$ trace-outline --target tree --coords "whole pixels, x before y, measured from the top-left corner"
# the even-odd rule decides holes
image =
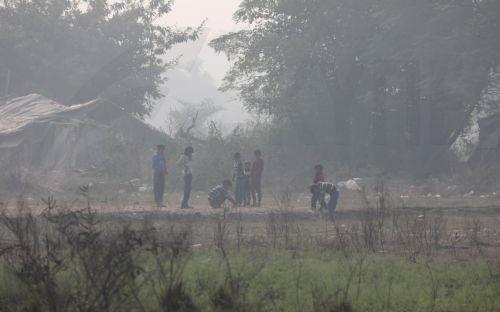
[[[193,141],[202,142],[209,132],[209,126],[211,117],[222,110],[221,106],[215,104],[213,100],[207,98],[198,103],[193,103],[181,100],[178,100],[180,107],[176,109],[172,109],[167,116],[166,124],[169,129],[167,133],[176,138],[182,140],[188,140],[184,143],[191,143],[188,141]]]
[[[296,132],[302,143],[316,146],[317,153],[356,166],[373,164],[393,169],[414,168],[421,172],[430,172],[429,162],[437,166],[459,130],[464,126],[487,83],[490,69],[498,64],[498,39],[493,37],[497,34],[499,11],[491,10],[498,6],[492,1],[447,0],[438,1],[384,0],[380,1],[358,0],[244,0],[235,14],[236,21],[250,24],[249,29],[223,35],[210,43],[216,51],[225,53],[233,64],[225,79],[223,89],[234,89],[239,91],[247,109],[283,120]]]
[[[5,0],[0,6],[0,78],[3,73],[11,72],[10,92],[20,95],[37,92],[67,104],[81,103],[100,97],[117,104],[125,110],[140,117],[147,116],[152,110],[152,101],[162,96],[158,86],[165,81],[163,74],[176,60],[166,61],[161,56],[175,44],[196,39],[202,27],[182,29],[161,25],[159,21],[171,10],[172,0],[121,0],[110,3],[105,0]]]

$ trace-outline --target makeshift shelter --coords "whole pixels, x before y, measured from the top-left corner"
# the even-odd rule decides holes
[[[33,94],[12,99],[0,105],[0,174],[18,174],[13,172],[23,172],[33,176],[37,174],[57,175],[62,178],[76,174],[109,179],[124,180],[138,178],[145,178],[150,175],[149,163],[152,151],[157,144],[173,145],[172,140],[166,135],[154,129],[140,120],[126,113],[118,106],[103,100],[96,100],[83,104],[68,106],[56,102],[37,94]]]

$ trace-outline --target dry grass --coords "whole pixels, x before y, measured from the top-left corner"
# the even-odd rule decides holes
[[[350,193],[361,206],[348,208],[341,202],[333,222],[305,208],[306,196],[283,191],[265,200],[273,204],[262,208],[210,209],[202,205],[203,199],[195,198],[196,210],[169,208],[164,210],[150,209],[145,205],[112,210],[113,204],[95,201],[84,187],[77,201],[57,202],[51,197],[37,204],[21,199],[11,204],[2,204],[1,250],[4,282],[20,284],[21,293],[0,292],[0,298],[16,309],[21,307],[45,310],[118,311],[127,305],[138,311],[155,310],[244,310],[249,306],[256,310],[266,307],[278,310],[290,307],[318,311],[349,311],[362,310],[374,300],[366,291],[377,291],[367,280],[369,276],[376,276],[382,262],[389,261],[392,275],[379,277],[385,290],[377,298],[377,311],[391,310],[394,305],[418,306],[420,310],[434,310],[447,305],[442,293],[449,283],[472,292],[485,289],[485,304],[493,300],[486,295],[499,283],[497,261],[500,249],[499,212],[494,208],[453,210],[440,208],[408,208],[395,199],[382,184],[373,195],[366,192]],[[414,296],[420,298],[418,303],[405,303],[393,295],[402,277],[415,279]],[[287,285],[283,290],[287,295],[275,293],[273,281],[261,282],[269,273]],[[337,277],[333,282],[315,277],[324,266],[326,273]],[[458,270],[443,268],[466,266],[470,276],[456,276]],[[468,285],[471,276],[482,276],[474,287]],[[462,296],[462,292],[448,289],[455,296]],[[258,296],[260,288],[267,289],[267,293]],[[279,263],[290,270],[281,272]],[[204,267],[207,262],[217,267]],[[74,282],[67,285],[68,277]]]

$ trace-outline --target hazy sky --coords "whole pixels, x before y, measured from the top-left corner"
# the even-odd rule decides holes
[[[203,68],[219,82],[222,78],[228,66],[225,56],[216,54],[208,45],[208,41],[224,33],[236,30],[241,27],[234,23],[232,16],[236,10],[241,0],[176,0],[171,12],[166,16],[166,23],[182,27],[191,26],[198,26],[206,19],[206,29],[205,31],[208,36],[200,51],[198,56],[203,62]]]
[[[167,73],[168,80],[166,86],[167,92],[165,98],[160,101],[153,111],[149,122],[158,127],[165,127],[166,117],[171,109],[176,108],[179,100],[195,103],[199,103],[206,98],[214,100],[216,104],[223,107],[224,111],[217,114],[214,119],[223,123],[229,128],[240,122],[248,120],[249,116],[243,109],[236,93],[232,92],[224,93],[217,90],[226,72],[229,68],[229,64],[225,55],[215,53],[208,45],[209,41],[225,33],[240,29],[243,27],[235,24],[232,17],[241,0],[175,0],[172,10],[162,22],[171,26],[186,27],[197,27],[206,19],[204,32],[198,41],[177,45],[167,53],[166,58],[174,58],[182,55],[176,70]]]

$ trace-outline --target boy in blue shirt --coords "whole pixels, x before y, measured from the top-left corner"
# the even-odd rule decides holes
[[[163,199],[165,187],[165,176],[168,174],[166,165],[165,152],[165,146],[161,144],[157,146],[157,153],[153,156],[152,160],[153,178],[153,183],[154,199],[156,204],[158,208],[166,207],[163,202]]]

